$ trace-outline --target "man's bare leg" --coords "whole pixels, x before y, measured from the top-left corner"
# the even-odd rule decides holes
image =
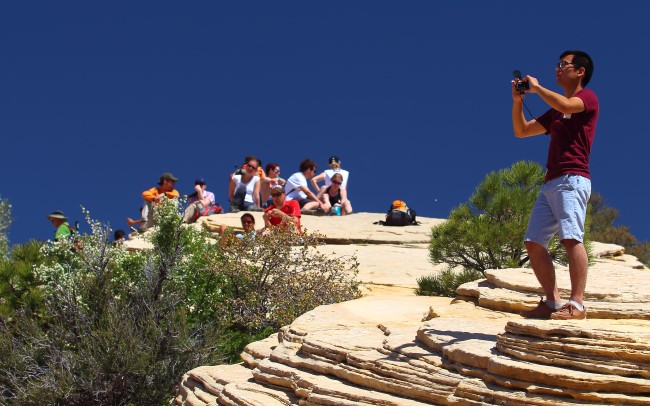
[[[552,260],[548,252],[543,246],[531,241],[526,241],[525,244],[535,275],[541,286],[545,294],[546,300],[554,301],[559,303],[561,300],[557,286],[555,270]]]
[[[570,300],[573,300],[580,304],[583,304],[583,298],[586,287],[588,268],[588,258],[584,244],[576,240],[570,239],[562,240],[562,243],[566,249],[569,260],[569,270],[571,282],[571,295]]]

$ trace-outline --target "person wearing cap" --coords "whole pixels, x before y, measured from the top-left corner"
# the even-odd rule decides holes
[[[301,212],[299,204],[296,200],[286,200],[286,195],[284,186],[280,185],[276,185],[271,190],[272,203],[264,212],[263,217],[265,224],[265,228],[269,229],[281,225],[283,221],[287,224],[291,224],[295,227],[293,229],[301,233],[302,232],[300,224]]]
[[[177,199],[180,195],[178,191],[174,189],[175,184],[178,179],[168,172],[162,174],[158,183],[159,187],[154,187],[143,192],[142,197],[144,201],[141,211],[141,219],[137,220],[127,219],[127,223],[131,226],[138,225],[140,232],[144,232],[154,225],[153,207],[157,204],[165,197],[169,199]]]
[[[200,215],[200,213],[204,211],[205,207],[215,205],[215,197],[213,193],[206,190],[206,183],[203,178],[195,179],[194,188],[194,192],[188,196],[188,204],[183,216],[183,223],[193,223]]]
[[[317,214],[325,214],[325,208],[323,203],[318,198],[309,188],[307,180],[312,178],[316,172],[316,163],[309,159],[305,159],[300,164],[300,172],[294,173],[287,181],[285,187],[287,200],[297,200],[302,211],[316,209]]]
[[[54,236],[54,240],[58,241],[65,238],[71,236],[73,229],[69,225],[67,218],[62,211],[57,210],[48,215],[48,219],[51,223],[56,229]]]
[[[329,159],[329,165],[330,169],[326,170],[319,175],[315,176],[311,179],[311,183],[314,189],[321,193],[323,192],[325,188],[330,187],[332,183],[331,178],[335,173],[339,173],[343,179],[342,183],[340,187],[347,191],[347,186],[349,175],[349,171],[341,169],[341,162],[339,156],[331,156]],[[318,182],[324,182],[324,186],[319,187]]]

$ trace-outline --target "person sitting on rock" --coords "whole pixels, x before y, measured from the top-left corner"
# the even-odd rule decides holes
[[[277,185],[272,188],[271,193],[272,203],[265,211],[263,217],[265,224],[265,228],[269,231],[272,227],[276,227],[284,224],[285,227],[290,226],[292,230],[302,232],[300,223],[301,213],[300,206],[296,200],[287,200],[285,191],[283,185]]]
[[[331,214],[341,215],[352,214],[352,209],[351,203],[347,198],[347,193],[346,189],[342,188],[343,178],[340,173],[335,173],[331,179],[331,185],[327,187],[319,193],[319,198],[325,205],[325,211]]]
[[[123,243],[126,239],[126,233],[124,230],[120,229],[119,229],[114,232],[114,237],[113,244],[119,245],[119,244]]]
[[[255,229],[255,219],[253,215],[249,213],[244,213],[240,219],[243,230],[235,230],[234,233],[235,237],[242,239],[249,234],[254,239],[257,233]],[[225,225],[221,225],[217,232],[220,236],[224,236],[225,232],[229,227]]]
[[[279,185],[285,185],[287,180],[280,178],[280,168],[279,164],[275,163],[269,163],[266,167],[266,177],[260,179],[261,184],[260,187],[262,207],[265,208],[272,204],[272,201],[270,197],[271,190],[274,186]]]
[[[244,173],[248,167],[248,165],[251,160],[255,160],[257,163],[257,175],[262,179],[266,177],[266,175],[262,166],[262,161],[254,156],[250,155],[244,158],[244,162],[240,168],[235,167],[236,171],[230,175],[230,180],[235,175],[240,175]]]
[[[205,208],[215,204],[215,197],[213,193],[206,190],[206,183],[203,178],[195,179],[194,192],[188,196],[187,208],[185,210],[183,216],[183,223],[192,223],[196,221],[204,211]]]
[[[314,189],[320,193],[327,187],[331,186],[331,179],[334,174],[337,173],[341,174],[343,180],[340,188],[347,190],[347,186],[349,177],[349,171],[341,169],[341,162],[338,156],[333,156],[329,158],[329,165],[330,169],[326,170],[320,174],[313,177],[310,181]],[[318,182],[324,182],[324,186],[319,187]]]
[[[169,199],[176,199],[180,196],[178,191],[174,189],[175,184],[178,179],[168,172],[161,174],[158,187],[154,187],[143,192],[142,196],[144,203],[141,209],[141,220],[134,220],[128,217],[127,222],[129,226],[138,226],[140,232],[144,232],[154,225],[154,208],[165,196]]]
[[[260,177],[256,175],[259,169],[256,157],[248,161],[246,168],[242,170],[242,174],[239,175],[235,174],[230,181],[229,191],[230,211],[234,213],[243,210],[256,210],[260,208]]]
[[[309,188],[307,180],[312,178],[315,174],[316,170],[316,164],[312,160],[306,159],[300,163],[300,172],[294,173],[287,181],[285,187],[286,191],[286,201],[297,201],[301,210],[304,211],[316,209],[318,214],[325,214],[325,206]]]

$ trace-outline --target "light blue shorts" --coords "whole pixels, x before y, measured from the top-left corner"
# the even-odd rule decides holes
[[[545,183],[541,189],[531,213],[524,241],[531,241],[547,248],[552,237],[559,231],[559,240],[572,239],[582,242],[584,237],[587,205],[591,192],[591,183],[589,179],[579,175],[570,174],[560,176]]]

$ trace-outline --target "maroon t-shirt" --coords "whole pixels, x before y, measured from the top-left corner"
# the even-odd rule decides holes
[[[551,136],[546,167],[547,171],[545,179],[547,181],[566,174],[575,174],[590,178],[589,165],[590,152],[595,134],[596,125],[599,114],[599,108],[598,99],[594,92],[589,89],[582,89],[574,95],[583,101],[585,108],[583,112],[565,115],[554,109],[549,110],[536,119],[546,130],[546,134],[550,134]]]

